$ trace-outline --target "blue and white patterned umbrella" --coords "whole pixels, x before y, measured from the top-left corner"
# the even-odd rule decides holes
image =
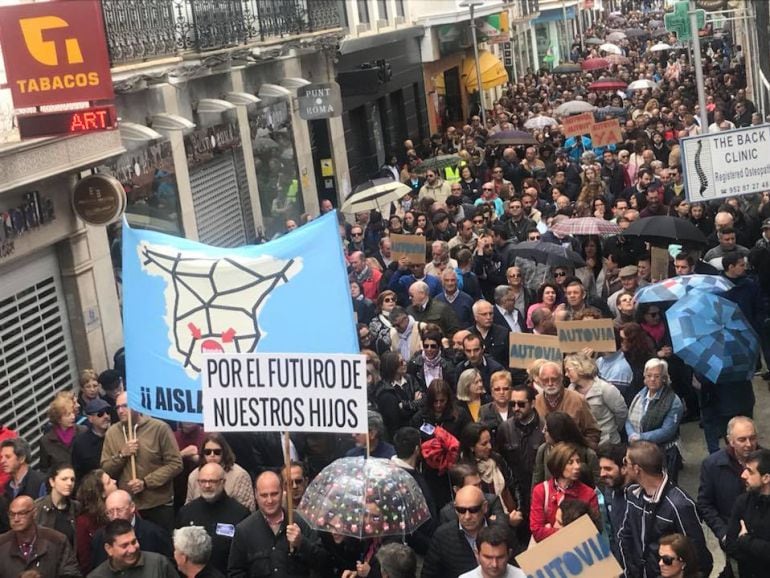
[[[692,274],[670,278],[641,288],[636,292],[635,299],[637,303],[650,303],[668,301],[676,301],[695,291],[706,293],[723,293],[734,287],[733,283],[723,276],[715,275]]]
[[[689,294],[672,306],[666,313],[674,353],[697,372],[705,376],[713,382],[743,381],[753,376],[759,351],[759,340],[757,334],[736,303],[710,293],[696,291]]]

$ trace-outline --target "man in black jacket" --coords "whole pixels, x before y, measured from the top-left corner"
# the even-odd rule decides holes
[[[748,491],[737,498],[730,518],[725,545],[727,553],[738,561],[739,574],[741,578],[758,578],[767,576],[767,567],[770,562],[770,450],[761,449],[754,452],[748,457],[742,477]]]
[[[616,559],[621,560],[618,542],[618,535],[626,510],[626,490],[628,483],[624,461],[627,448],[624,444],[603,443],[597,448],[601,483],[600,488],[604,497],[604,507],[606,508],[605,529],[609,538],[611,550]]]
[[[424,561],[421,578],[455,578],[477,567],[475,540],[479,532],[487,523],[488,504],[482,491],[474,486],[466,486],[459,490],[455,497],[454,504],[459,520],[459,524],[453,521],[445,523],[436,530],[430,547]]]
[[[31,450],[29,444],[26,440],[18,437],[4,440],[0,445],[0,467],[10,477],[4,489],[5,497],[9,503],[18,496],[28,496],[34,500],[47,495],[47,480],[45,475],[29,466],[31,459]]]
[[[467,328],[472,334],[480,337],[483,342],[485,352],[501,365],[508,368],[509,362],[509,337],[510,331],[507,327],[503,327],[494,323],[494,315],[495,307],[488,301],[480,300],[473,304],[474,325]]]
[[[280,478],[275,472],[265,471],[256,479],[256,498],[258,510],[236,526],[228,563],[228,578],[308,578],[312,568],[322,568],[326,555],[318,537],[305,520],[295,514],[293,524],[289,524],[283,505],[283,490]]]
[[[709,576],[713,565],[713,559],[707,547],[695,503],[689,495],[670,481],[663,470],[664,454],[658,445],[647,441],[636,441],[629,445],[625,459],[626,473],[631,484],[628,489],[626,510],[619,532],[619,545],[621,564],[625,569],[625,578],[652,578],[660,575],[657,552],[659,539],[667,534],[678,533],[686,535],[695,549],[698,558],[699,568],[704,576]]]
[[[221,465],[214,463],[207,463],[200,470],[197,482],[200,487],[200,497],[188,503],[180,509],[177,519],[177,528],[188,526],[202,526],[212,539],[212,550],[209,564],[226,575],[230,546],[237,525],[251,514],[249,510],[225,492],[225,472]]]

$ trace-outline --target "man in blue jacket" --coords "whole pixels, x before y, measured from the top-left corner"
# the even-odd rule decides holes
[[[619,545],[621,564],[625,569],[625,578],[652,578],[660,575],[658,560],[658,542],[661,537],[674,533],[680,533],[688,537],[696,550],[699,566],[703,576],[710,576],[713,560],[707,547],[695,503],[689,495],[670,481],[663,469],[664,453],[657,444],[645,441],[637,441],[630,444],[625,458],[626,472],[631,484],[628,489],[626,510],[619,532]]]

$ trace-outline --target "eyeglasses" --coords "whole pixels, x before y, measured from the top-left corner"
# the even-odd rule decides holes
[[[300,479],[292,479],[290,480],[292,488],[293,487],[298,487],[303,485],[304,483],[304,479],[302,478],[298,478]]]
[[[394,297],[385,297],[383,300],[383,302],[394,302],[396,301]]]
[[[556,271],[558,272],[554,272],[554,276],[557,277],[566,277],[567,273],[566,272]]]
[[[364,234],[362,233],[351,233],[351,236],[354,237],[360,237]]]
[[[90,414],[88,415],[99,417],[99,418],[103,417],[108,414],[108,411],[106,410],[102,410],[95,413]]]
[[[524,408],[528,406],[530,402],[528,401],[511,401],[511,404],[516,407],[520,408]]]
[[[213,455],[218,456],[222,455],[222,450],[221,448],[217,449],[209,448],[205,448],[203,451],[204,455]]]
[[[536,241],[541,239],[541,236],[539,235],[535,235],[537,236],[532,236],[528,237],[528,240],[532,241]]]
[[[492,191],[495,190],[491,187],[482,187],[482,190],[485,191]]]
[[[670,566],[675,562],[679,561],[681,559],[678,557],[671,556],[665,555],[660,555],[659,558],[662,563],[666,566]]]
[[[115,406],[116,410],[123,410],[128,409],[128,405],[126,404],[118,404]]]
[[[15,512],[9,511],[8,514],[9,518],[12,518],[25,517],[33,513],[35,509],[27,509],[29,510],[18,511],[20,512]]]
[[[474,219],[473,222],[473,224],[483,224],[484,222],[484,220],[482,219]]]
[[[510,274],[509,273],[508,278],[519,278],[522,276],[519,274]]]
[[[510,391],[511,388],[507,387],[494,387],[493,386],[492,391],[497,392],[505,392]]]
[[[435,343],[425,343],[427,344],[423,344],[423,349],[432,350],[437,350],[439,349],[439,345]]]
[[[475,506],[467,507],[455,506],[455,510],[458,515],[462,515],[468,513],[472,514],[476,514],[480,512],[483,507],[483,503]]]

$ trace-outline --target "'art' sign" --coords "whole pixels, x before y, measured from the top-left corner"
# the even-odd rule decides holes
[[[96,0],[80,0],[76,2],[47,2],[19,4],[0,8],[0,31],[7,78],[15,107],[20,108],[63,103],[103,100],[111,100],[114,96],[100,1]]]
[[[204,355],[202,368],[203,414],[205,431],[245,432],[260,431],[350,433],[367,432],[367,401],[366,358],[362,355],[322,354],[253,354]]]

